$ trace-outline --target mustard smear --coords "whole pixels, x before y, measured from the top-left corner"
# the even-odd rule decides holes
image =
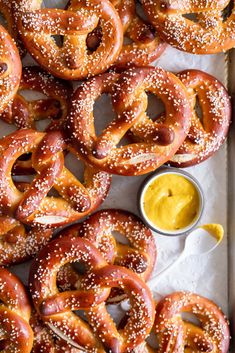
[[[216,238],[218,243],[222,241],[224,234],[224,230],[222,225],[218,224],[207,224],[199,227],[205,230],[209,233],[215,238]]]

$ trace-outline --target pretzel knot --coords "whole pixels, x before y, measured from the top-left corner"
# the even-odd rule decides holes
[[[0,114],[2,113],[9,103],[13,98],[17,91],[20,81],[22,67],[21,69],[21,62],[18,51],[11,37],[5,29],[0,25]]]
[[[68,128],[72,141],[78,152],[91,164],[111,173],[126,175],[140,175],[154,170],[167,161],[173,156],[184,140],[189,130],[192,109],[189,104],[186,89],[180,80],[170,73],[158,68],[141,68],[129,69],[120,75],[113,73],[98,76],[86,82],[77,89],[73,96],[71,108],[68,118]],[[94,125],[93,106],[96,100],[103,93],[111,93],[113,106],[117,114],[117,118],[109,124],[107,128],[98,136],[94,133]],[[166,118],[164,124],[152,121],[145,112],[147,108],[148,101],[146,92],[150,92],[160,97],[166,106]],[[140,143],[116,147],[128,130],[141,139]]]
[[[53,226],[60,224],[64,224],[80,218],[87,214],[99,206],[107,194],[110,184],[110,176],[106,174],[89,167],[85,168],[83,185],[64,165],[64,159],[63,150],[68,147],[60,131],[45,133],[37,132],[33,130],[20,130],[4,138],[0,142],[1,157],[0,160],[0,187],[1,193],[0,206],[4,214],[14,215],[17,219],[27,223],[35,222],[41,224],[47,224]],[[32,152],[32,165],[37,174],[25,192],[20,191],[14,183],[11,173],[12,168],[16,160],[22,155]],[[59,193],[59,197],[46,196],[53,187]]]
[[[74,225],[60,232],[60,236],[81,237],[88,240],[97,247],[105,259],[108,263],[126,267],[130,269],[136,273],[145,281],[150,277],[156,260],[156,246],[152,233],[137,216],[127,211],[121,210],[108,209],[99,211],[94,214],[82,223]],[[58,273],[59,280],[57,281],[59,286],[63,288],[76,288],[80,283],[80,277],[77,271],[74,270],[72,266],[67,266]],[[111,303],[118,302],[126,297],[122,290],[112,290],[108,301]],[[118,232],[122,237],[120,241],[112,234]]]
[[[118,13],[122,23],[124,32],[124,36],[128,38],[131,43],[123,44],[121,52],[113,66],[123,68],[130,66],[144,66],[150,64],[158,58],[166,48],[166,44],[162,42],[152,25],[148,22],[140,17],[136,10],[137,3],[133,0],[110,0],[115,7]],[[88,47],[93,49],[97,48],[102,37],[101,28],[97,28],[92,32],[90,33],[87,39]]]
[[[182,81],[188,90],[190,100],[192,105],[193,111],[190,130],[188,136],[175,155],[171,158],[170,163],[175,166],[180,167],[186,167],[194,165],[203,161],[215,153],[223,143],[228,133],[229,126],[231,121],[231,112],[232,110],[229,95],[224,86],[215,78],[204,72],[196,70],[182,71],[178,76]],[[197,96],[202,112],[202,117],[199,116],[196,110]]]
[[[14,4],[17,26],[25,46],[38,63],[56,76],[67,79],[81,79],[107,70],[115,60],[119,54],[122,45],[123,33],[122,25],[118,15],[114,8],[108,0],[71,0],[67,10],[55,9],[41,9],[42,0],[38,1],[36,5],[30,0],[15,0]],[[88,34],[94,30],[99,23],[102,30],[102,40],[97,50],[90,52],[87,48],[86,41]],[[57,45],[52,36],[59,35],[64,37],[61,46]]]
[[[88,241],[80,238],[63,237],[48,244],[39,254],[30,271],[30,289],[35,307],[45,322],[60,336],[67,339],[74,347],[101,352],[123,352],[131,351],[147,337],[153,324],[154,316],[154,303],[150,291],[143,281],[131,271],[122,267],[107,264],[100,252]],[[127,292],[132,305],[130,317],[122,331],[118,331],[111,317],[106,310],[105,303],[112,287],[120,287]],[[56,283],[56,276],[61,266],[76,261],[85,265],[85,270],[81,285],[80,290],[59,292]],[[88,324],[71,311],[84,309]]]
[[[176,292],[167,296],[157,305],[156,312],[156,318],[155,327],[159,342],[159,353],[165,353],[170,346],[171,348],[170,352],[184,352],[186,347],[187,347],[194,352],[212,352],[227,353],[228,351],[230,337],[228,323],[221,310],[211,301],[198,295],[187,292]],[[181,314],[187,312],[193,314],[200,321],[200,327],[184,320],[181,316]]]
[[[209,0],[190,0],[184,1],[172,0],[174,1],[162,0],[153,1],[151,0],[143,0],[142,2],[149,19],[157,30],[160,36],[164,41],[181,50],[197,54],[209,54],[223,52],[235,46],[235,35],[234,22],[235,18],[234,9],[234,1],[232,1],[233,7],[230,15],[228,14],[229,10],[227,6],[231,3],[230,0],[221,0],[217,1]],[[195,21],[192,17],[192,15],[196,16]],[[224,21],[224,15],[226,18]]]
[[[29,324],[29,322],[31,311],[31,307],[25,290],[18,278],[13,275],[7,270],[3,268],[0,268],[0,298],[1,302],[0,307],[0,341],[4,348],[4,352],[9,352],[30,353],[33,342],[33,333]]]

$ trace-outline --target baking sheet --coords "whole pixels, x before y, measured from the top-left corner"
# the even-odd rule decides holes
[[[210,298],[220,305],[226,313],[228,310],[228,272],[227,229],[227,145],[225,144],[214,156],[207,161],[195,167],[186,169],[197,178],[201,184],[205,195],[205,209],[201,224],[206,223],[221,223],[225,230],[225,236],[223,241],[213,254],[201,256],[200,258],[192,257],[186,259],[167,275],[157,286],[156,291],[163,295],[176,290],[188,290],[193,291]],[[202,56],[198,56],[184,53],[170,47],[169,46],[165,52],[156,64],[168,70],[175,72],[190,68],[201,69],[215,76],[224,83],[226,83],[227,66],[224,54]],[[146,176],[136,177],[126,177],[114,176],[110,193],[101,208],[122,208],[137,213],[137,192],[141,183]],[[158,257],[156,265],[155,273],[159,271],[175,259],[182,249],[184,241],[184,237],[176,238],[166,237],[156,234],[155,237],[158,250]],[[105,121],[113,116],[109,99],[104,96],[95,105],[96,118]],[[27,275],[29,263],[12,267],[13,271],[18,274],[25,283],[27,283]],[[1,132],[1,136],[11,132],[15,129],[14,128],[0,121]],[[24,61],[25,64],[33,64],[32,59],[28,56]],[[68,166],[77,169],[76,163],[68,162]],[[53,2],[53,7],[62,1],[58,0]],[[155,107],[156,102],[152,101],[152,107]]]

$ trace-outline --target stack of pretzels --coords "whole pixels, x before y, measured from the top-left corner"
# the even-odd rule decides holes
[[[176,167],[186,167],[199,164],[214,154],[226,139],[231,119],[231,104],[227,89],[214,77],[197,69],[174,73],[151,65],[164,51],[168,44],[187,52],[202,54],[222,52],[235,46],[234,10],[229,11],[228,1],[124,0],[67,0],[62,8],[46,8],[42,0],[0,0],[0,13],[5,19],[4,26],[0,24],[0,119],[11,127],[13,132],[0,140],[0,352],[19,353],[44,353],[81,352],[102,353],[153,352],[146,340],[152,329],[158,337],[159,346],[156,352],[212,352],[227,353],[229,344],[228,324],[221,310],[212,302],[194,294],[182,292],[169,295],[156,306],[147,284],[155,265],[157,252],[153,235],[138,217],[126,211],[110,209],[98,211],[82,222],[71,225],[96,211],[108,195],[113,174],[124,176],[139,176],[153,171],[166,163]],[[98,118],[94,113],[95,104],[102,94],[110,95],[115,116],[99,134],[95,128],[103,121],[102,112]],[[33,258],[28,289],[4,267],[24,262]],[[128,315],[117,325],[107,310],[108,305],[117,305],[128,298],[132,305]],[[165,107],[163,112],[156,111],[154,118],[148,115],[148,93],[160,98]],[[185,321],[179,314],[187,310],[198,317],[201,326]],[[53,241],[54,230],[62,226],[66,226]],[[35,61],[33,66],[26,66],[28,53]],[[184,14],[193,14],[197,19],[187,19]],[[122,241],[118,241],[115,232],[122,233]],[[82,81],[74,88],[72,81]],[[67,157],[73,161],[68,168]]]

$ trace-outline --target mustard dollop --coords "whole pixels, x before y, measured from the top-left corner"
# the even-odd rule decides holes
[[[194,184],[189,180],[183,176],[176,174],[163,174],[150,183],[145,192],[143,199],[143,205],[145,213],[149,220],[158,228],[169,231],[176,231],[185,228],[194,222],[198,216],[200,205],[200,199],[198,191]]]

